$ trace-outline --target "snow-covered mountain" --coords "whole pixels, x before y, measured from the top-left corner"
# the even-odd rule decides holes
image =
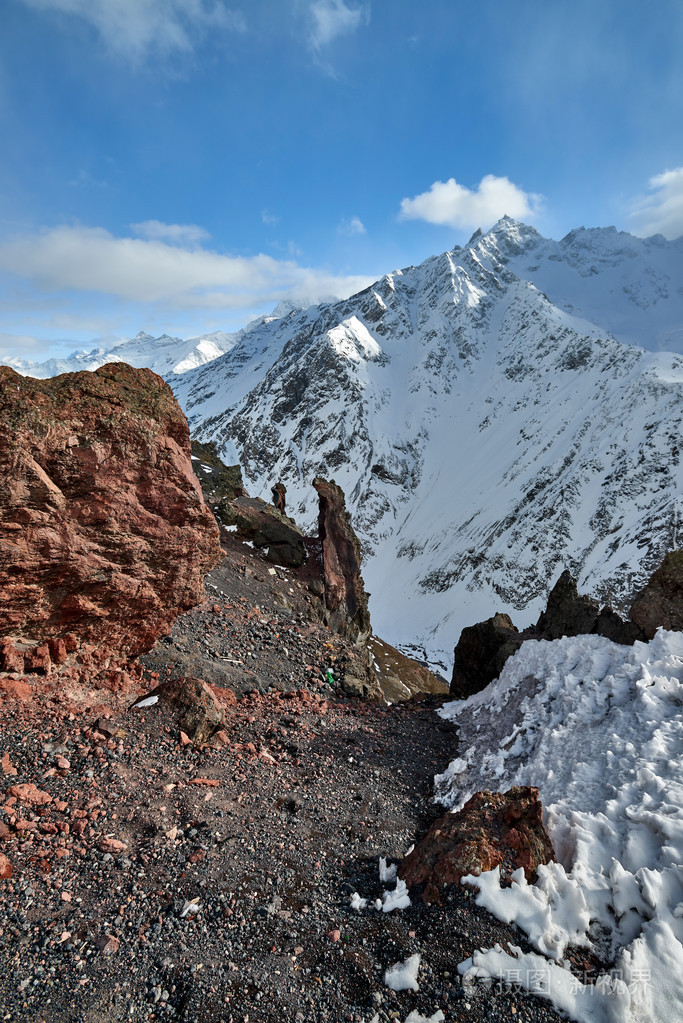
[[[487,235],[476,234],[467,245],[387,276],[351,299],[257,321],[233,337],[232,350],[211,364],[174,378],[171,382],[197,437],[216,440],[227,461],[240,461],[252,493],[268,495],[274,478],[284,479],[292,512],[306,525],[315,519],[316,499],[310,483],[317,473],[333,477],[343,487],[366,552],[365,574],[376,631],[398,645],[423,645],[433,658],[447,663],[461,628],[502,609],[523,626],[535,618],[559,572],[567,566],[580,576],[581,589],[624,606],[666,551],[676,544],[683,489],[680,455],[683,402],[683,358],[660,350],[683,342],[683,240],[639,239],[609,229],[573,232],[560,242],[545,240],[533,229],[504,217]]]
[[[530,281],[560,308],[590,321],[626,343],[639,345],[653,351],[667,351],[683,354],[683,237],[671,242],[658,235],[643,239],[615,229],[576,229],[558,242],[543,238],[534,228],[504,218],[484,237],[477,233],[467,246],[475,249],[485,265],[495,268],[505,266],[521,278]]]
[[[107,348],[99,346],[89,351],[78,351],[64,359],[51,359],[41,363],[9,358],[2,361],[20,373],[38,378],[47,378],[61,373],[95,369],[107,363],[121,361],[138,368],[147,367],[166,379],[206,364],[229,351],[234,343],[234,335],[222,332],[217,332],[185,340],[165,334],[156,338],[142,331],[133,338]]]

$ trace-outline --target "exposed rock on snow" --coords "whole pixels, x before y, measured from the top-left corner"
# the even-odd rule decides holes
[[[111,363],[92,373],[67,374],[45,382],[20,376],[10,369],[0,366],[0,530],[0,634],[5,637],[2,652],[4,670],[47,673],[76,652],[110,669],[119,661],[149,650],[180,613],[204,600],[203,576],[221,557],[216,523],[205,505],[190,462],[190,444],[188,426],[168,386],[153,373]]]
[[[454,663],[450,691],[455,698],[464,698],[484,688],[500,674],[506,660],[519,648],[523,639],[508,615],[499,613],[483,622],[463,629],[454,652]]]
[[[529,630],[529,635],[534,638],[550,640],[571,636],[598,634],[615,642],[628,645],[645,638],[644,633],[632,622],[622,620],[610,607],[606,606],[601,609],[599,603],[588,596],[579,594],[576,580],[568,570],[564,571],[549,594],[547,606],[533,630]]]
[[[481,786],[538,784],[558,862],[539,867],[535,885],[518,876],[503,890],[496,870],[467,880],[480,890],[476,900],[500,918],[518,923],[541,955],[496,949],[476,955],[459,969],[476,968],[481,975],[505,978],[505,970],[516,969],[521,983],[537,991],[538,970],[545,970],[544,995],[581,1023],[643,1023],[666,1023],[679,1014],[683,998],[683,945],[681,864],[683,860],[683,717],[683,633],[660,630],[651,642],[620,646],[600,636],[569,637],[549,642],[526,642],[507,663],[499,679],[463,703],[446,704],[440,713],[458,724],[462,755],[435,779],[437,799],[456,810]],[[595,986],[580,982],[560,964],[569,945],[586,945],[612,966]]]
[[[436,821],[399,867],[399,873],[409,887],[424,883],[424,902],[440,901],[439,888],[446,884],[458,884],[463,876],[480,874],[500,867],[500,880],[508,883],[515,870],[522,869],[528,880],[534,878],[539,865],[554,861],[555,856],[552,844],[543,824],[538,788],[515,786],[505,793],[482,791],[472,796],[459,812],[447,814]]]
[[[493,617],[463,630],[455,648],[451,693],[457,698],[465,698],[479,692],[500,675],[507,659],[515,653],[526,639],[551,640],[569,636],[597,634],[625,646],[646,638],[644,631],[632,621],[624,621],[609,605],[601,608],[598,602],[587,596],[579,594],[576,579],[565,569],[549,595],[547,605],[535,625],[519,633],[508,615],[497,614]],[[661,601],[653,599],[649,605],[652,622],[662,625],[671,620],[671,607],[662,608]],[[673,595],[668,602],[673,606],[677,601]]]
[[[631,619],[649,639],[653,638],[658,627],[670,630],[683,631],[683,551],[678,550],[669,553],[643,589],[637,596],[629,613]]]

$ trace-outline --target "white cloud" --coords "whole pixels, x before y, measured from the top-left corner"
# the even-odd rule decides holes
[[[0,332],[0,357],[9,360],[19,358],[23,358],[29,360],[32,356],[41,351],[41,342],[36,338],[30,335]]]
[[[343,219],[337,229],[337,232],[342,235],[351,237],[357,235],[362,235],[366,233],[366,229],[359,217],[353,215],[349,220]]]
[[[55,228],[0,244],[0,268],[15,276],[27,279],[40,290],[50,292],[93,292],[112,296],[121,301],[142,303],[146,305],[162,303],[171,309],[240,309],[305,295],[311,301],[348,296],[372,283],[373,278],[362,276],[340,276],[317,268],[303,267],[292,260],[278,260],[263,254],[250,257],[232,256],[196,247],[190,249],[168,244],[161,239],[119,238],[103,229],[78,226]]]
[[[479,227],[486,228],[506,214],[516,219],[531,220],[538,215],[541,199],[539,195],[525,192],[506,177],[486,175],[475,189],[469,189],[459,184],[452,178],[445,182],[437,181],[432,184],[429,190],[414,197],[402,199],[399,217],[404,220],[409,219],[425,220],[430,223],[455,228],[470,229]]]
[[[349,7],[343,0],[317,0],[308,7],[312,22],[309,40],[311,46],[316,50],[327,45],[339,36],[353,33],[363,24],[367,24],[369,20],[369,9],[366,5]]]
[[[246,25],[242,13],[227,8],[221,0],[22,0],[26,5],[35,9],[51,11],[82,18],[91,24],[98,32],[107,46],[113,51],[135,59],[143,57],[149,50],[166,54],[173,52],[191,52],[197,39],[210,30],[245,31]]]
[[[648,185],[653,194],[638,199],[633,203],[630,215],[634,225],[634,230],[641,238],[660,233],[670,240],[683,236],[683,166],[650,178]]]
[[[195,225],[166,224],[157,220],[149,220],[129,225],[136,235],[152,240],[158,240],[180,245],[184,244],[194,246],[209,238],[211,234],[202,227]]]
[[[263,209],[261,213],[261,220],[264,225],[271,226],[277,225],[280,221],[280,217],[274,214],[270,213],[267,209]]]

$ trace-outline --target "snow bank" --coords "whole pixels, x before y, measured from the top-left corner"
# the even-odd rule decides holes
[[[653,641],[624,648],[596,635],[524,644],[495,683],[466,701],[447,704],[440,713],[460,725],[461,754],[436,781],[437,798],[455,810],[480,788],[504,790],[513,785],[537,785],[544,805],[547,826],[560,862],[539,868],[537,883],[529,886],[519,870],[510,889],[500,888],[498,870],[465,880],[480,889],[476,900],[499,918],[519,925],[541,955],[495,949],[475,954],[461,969],[526,985],[583,1023],[639,1023],[680,1019],[683,990],[683,634],[659,631]],[[594,986],[572,975],[561,965],[568,944],[591,946],[615,967]]]
[[[419,987],[417,979],[421,958],[419,954],[414,954],[405,961],[397,963],[390,967],[385,972],[384,979],[386,986],[395,991],[408,990],[418,991]]]
[[[406,884],[402,879],[397,879],[395,890],[383,891],[381,906],[384,913],[388,913],[398,909],[404,909],[411,905],[411,902]]]

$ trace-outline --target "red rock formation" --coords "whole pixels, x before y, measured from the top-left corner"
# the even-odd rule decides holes
[[[361,560],[361,547],[350,522],[342,489],[332,481],[316,478],[312,483],[319,496],[319,536],[322,543],[322,552],[326,608],[330,614],[329,623],[331,629],[359,644],[364,642],[371,633],[368,599],[360,572]]]
[[[204,600],[203,576],[221,557],[217,524],[206,507],[190,461],[189,427],[168,386],[152,372],[112,363],[93,372],[62,375],[45,381],[22,377],[7,367],[0,367],[0,619],[0,671],[47,674],[77,651],[80,662],[107,669],[150,649],[180,613]]]
[[[423,899],[427,902],[439,901],[439,886],[459,882],[464,875],[481,873],[499,866],[501,870],[501,881],[508,881],[513,871],[522,867],[528,880],[532,880],[539,864],[556,860],[553,848],[542,821],[542,808],[538,788],[515,786],[506,793],[483,791],[475,794],[459,812],[447,814],[435,822],[413,851],[403,860],[398,872],[407,885],[425,884]]]

